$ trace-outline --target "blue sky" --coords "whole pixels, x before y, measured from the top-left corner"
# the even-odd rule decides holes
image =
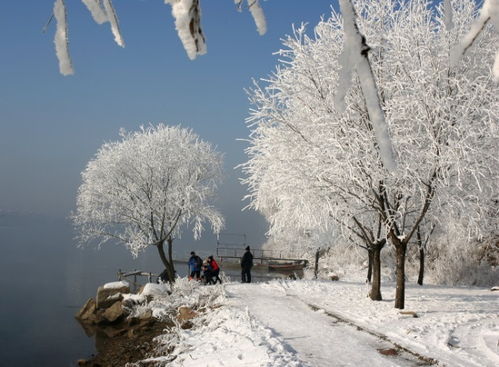
[[[132,131],[142,124],[162,122],[190,127],[204,139],[213,143],[225,154],[225,182],[220,191],[220,199],[217,204],[227,219],[227,231],[247,234],[249,243],[262,243],[266,227],[264,220],[252,212],[241,212],[244,189],[238,182],[239,172],[232,168],[245,160],[243,143],[235,139],[248,137],[248,130],[244,122],[250,107],[243,89],[250,86],[252,78],[266,77],[275,67],[278,58],[271,54],[281,47],[280,38],[291,32],[291,25],[305,22],[314,25],[338,2],[325,0],[275,0],[261,1],[269,24],[266,36],[259,36],[249,11],[237,12],[232,0],[202,0],[203,28],[207,38],[208,53],[193,61],[189,60],[176,34],[170,8],[160,0],[113,0],[127,47],[123,49],[115,44],[108,25],[96,25],[80,0],[67,0],[70,47],[76,74],[66,78],[59,74],[53,45],[54,23],[45,34],[41,30],[52,12],[53,0],[0,1],[0,210],[32,212],[56,216],[67,216],[74,207],[81,172],[103,142],[117,139],[120,126]]]

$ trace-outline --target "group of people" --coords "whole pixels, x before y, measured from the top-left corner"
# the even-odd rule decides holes
[[[218,282],[223,283],[219,276],[220,268],[212,255],[203,261],[194,251],[192,251],[188,263],[190,274],[189,278],[202,281],[206,284],[215,284]],[[251,283],[251,269],[253,265],[253,256],[248,245],[241,259],[241,281],[244,283]]]
[[[219,275],[220,271],[220,267],[212,255],[203,261],[194,251],[192,251],[188,263],[190,271],[190,279],[200,280],[207,284],[215,284],[218,282],[223,283]]]

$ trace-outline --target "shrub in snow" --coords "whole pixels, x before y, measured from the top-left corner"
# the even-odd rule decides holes
[[[497,235],[489,236],[480,240],[467,238],[464,236],[459,236],[459,230],[455,230],[450,234],[443,235],[437,239],[438,242],[432,248],[429,254],[430,261],[429,266],[429,275],[433,281],[440,284],[455,285],[492,286],[499,284],[499,267],[497,261],[499,258],[499,238]]]

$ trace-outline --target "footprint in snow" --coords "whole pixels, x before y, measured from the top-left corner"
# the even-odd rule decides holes
[[[457,348],[460,341],[456,336],[452,336],[448,339],[447,344],[448,346],[452,348]]]

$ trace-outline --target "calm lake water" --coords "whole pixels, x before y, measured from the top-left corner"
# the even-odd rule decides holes
[[[156,251],[152,249],[143,254],[137,259],[133,259],[124,247],[109,245],[99,250],[92,248],[79,249],[75,246],[74,235],[71,226],[67,221],[25,217],[8,218],[0,216],[0,288],[2,292],[0,299],[0,366],[37,366],[76,366],[77,359],[90,357],[95,351],[93,338],[87,337],[74,316],[88,298],[94,297],[98,286],[110,281],[116,281],[118,269],[129,270],[137,269],[159,273],[163,269]],[[234,280],[240,280],[239,268],[226,266],[221,268]],[[267,280],[279,274],[269,274],[265,271],[255,271],[254,275],[255,281]],[[187,264],[177,262],[176,267],[179,276],[186,276]]]

